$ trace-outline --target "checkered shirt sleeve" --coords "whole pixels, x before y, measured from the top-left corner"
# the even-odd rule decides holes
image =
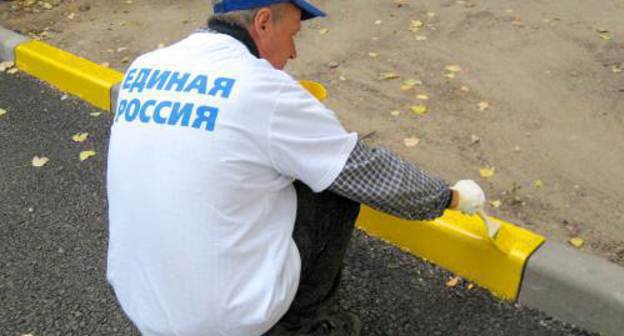
[[[370,148],[364,142],[360,140],[351,154],[345,166],[337,178],[328,189],[349,199],[359,202],[386,213],[403,218],[413,220],[430,220],[441,216],[450,203],[451,193],[447,184],[444,180],[432,176],[410,163],[403,160],[395,154],[385,149]]]

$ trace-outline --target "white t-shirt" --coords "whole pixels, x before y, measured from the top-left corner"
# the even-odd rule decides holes
[[[284,72],[275,69],[266,61],[253,57],[242,43],[226,35],[209,33],[195,33],[175,45],[141,56],[131,66],[122,82],[110,141],[107,179],[110,228],[107,276],[123,309],[144,335],[205,336],[253,336],[262,334],[272,327],[289,308],[298,287],[301,264],[299,253],[292,237],[297,205],[292,179],[301,180],[315,191],[325,190],[337,178],[356,142],[357,134],[347,133],[333,114]]]

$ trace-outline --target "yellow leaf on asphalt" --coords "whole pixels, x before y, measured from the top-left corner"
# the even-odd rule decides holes
[[[379,79],[382,80],[387,80],[396,79],[400,77],[400,75],[393,72],[384,72],[379,75]]]
[[[456,276],[452,278],[446,282],[446,287],[454,287],[458,285],[461,279],[461,278]]]
[[[87,138],[89,134],[89,133],[84,132],[86,133],[79,133],[75,134],[72,138],[74,142],[78,142],[79,143],[84,142]]]
[[[492,207],[494,208],[498,208],[502,205],[502,201],[498,200],[494,200],[489,202]]]
[[[329,31],[329,29],[327,28],[322,28],[319,30],[319,34],[322,35],[324,35],[328,33]]]
[[[408,147],[413,147],[419,144],[420,143],[420,139],[416,137],[412,137],[408,138],[405,138],[403,141],[405,146]]]
[[[544,185],[543,181],[538,179],[534,183],[534,187],[537,188],[542,188]]]
[[[482,167],[484,168],[480,168],[480,176],[484,178],[490,178],[494,176],[495,174],[495,168],[493,167]]]
[[[13,67],[14,65],[14,63],[9,61],[3,61],[5,62],[0,62],[0,72],[3,72]]]
[[[97,117],[101,115],[101,112],[94,112],[90,113],[90,116]]]
[[[410,108],[413,113],[417,115],[422,115],[426,114],[428,110],[427,106],[423,105],[414,105],[410,107]]]
[[[462,70],[462,68],[458,65],[449,65],[444,68],[447,70],[447,71],[455,73],[463,71]]]
[[[5,109],[0,108],[0,117],[8,113]]]
[[[96,155],[96,152],[91,150],[87,150],[89,151],[82,151],[79,155],[80,160],[81,162],[87,160],[87,159]]]
[[[47,157],[42,157],[34,156],[32,160],[32,166],[37,167],[41,167],[45,165],[49,160]]]
[[[569,240],[569,243],[574,246],[578,248],[582,247],[584,244],[584,240],[580,238],[576,237]]]
[[[484,111],[490,107],[489,103],[485,101],[483,101],[479,103],[478,106],[479,111]]]
[[[429,96],[425,94],[418,94],[416,97],[417,99],[422,100],[428,100],[429,98]]]

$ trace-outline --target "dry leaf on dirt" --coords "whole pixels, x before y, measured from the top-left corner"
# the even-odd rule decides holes
[[[458,285],[461,279],[461,278],[456,276],[452,278],[446,282],[446,287],[454,287]]]
[[[385,73],[381,73],[378,78],[381,80],[388,80],[400,78],[400,75],[396,73],[392,72],[383,72]]]
[[[489,202],[492,207],[494,208],[498,208],[502,205],[502,201],[498,200],[494,200]]]
[[[421,35],[416,35],[415,38],[417,41],[426,41],[428,39],[427,36]]]
[[[606,34],[598,34],[598,36],[602,39],[607,41],[612,39],[612,37],[610,35]]]
[[[96,155],[96,152],[91,150],[87,150],[89,151],[82,151],[79,155],[80,160],[81,162],[87,160],[87,159]]]
[[[402,82],[401,90],[405,91],[413,89],[416,85],[421,85],[423,84],[422,81],[415,79],[408,79]]]
[[[422,115],[426,114],[428,110],[427,106],[423,105],[414,105],[410,107],[410,108],[413,113],[417,115]]]
[[[45,165],[49,160],[47,157],[42,157],[34,156],[32,160],[32,166],[37,167],[41,167]]]
[[[537,188],[542,188],[544,185],[543,181],[539,179],[534,182],[534,187]]]
[[[445,67],[445,71],[446,70],[453,73],[457,73],[462,71],[462,68],[458,65],[449,65]]]
[[[420,28],[421,28],[425,25],[424,24],[422,21],[418,20],[411,20],[410,26],[408,30],[412,32],[419,32]]]
[[[329,31],[329,29],[327,28],[321,28],[320,30],[319,28],[319,33],[320,35],[324,35],[328,33]]]
[[[405,146],[408,147],[414,147],[418,145],[420,143],[420,139],[416,137],[412,137],[408,138],[405,138],[403,141]]]
[[[620,73],[624,71],[624,67],[623,69],[621,65],[613,65],[611,69],[613,73]]]
[[[79,133],[75,134],[72,138],[73,141],[79,143],[84,142],[88,137],[89,133],[83,132],[84,133]]]
[[[448,78],[453,79],[456,77],[455,73],[447,73],[443,75]]]
[[[401,112],[397,110],[392,111],[390,112],[392,116],[399,116]]]
[[[471,89],[467,86],[461,86],[460,90],[464,92],[469,92],[470,90]]]
[[[472,144],[476,144],[480,142],[480,137],[474,134],[472,134],[471,137],[471,142]]]
[[[430,17],[434,17],[436,16],[435,12],[427,12],[427,16]]]
[[[369,51],[368,56],[373,57],[377,57],[378,55],[378,54],[374,52],[370,52]]]
[[[484,178],[490,178],[494,176],[495,174],[495,168],[493,167],[482,167],[484,168],[480,168],[479,173],[480,171],[480,176]]]
[[[584,240],[578,237],[576,237],[571,239],[570,238],[569,243],[572,245],[578,248],[582,247],[584,244]]]
[[[490,107],[489,103],[485,101],[483,101],[479,103],[478,106],[479,111],[484,111]]]
[[[378,25],[382,24],[382,20],[376,20],[375,23],[375,25]]]
[[[416,95],[416,98],[420,100],[428,100],[429,98],[429,96],[425,94],[420,94]]]

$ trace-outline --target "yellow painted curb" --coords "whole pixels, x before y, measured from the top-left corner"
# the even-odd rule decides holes
[[[504,299],[515,300],[517,297],[525,265],[532,253],[545,241],[544,237],[495,218],[491,218],[503,225],[495,243],[488,237],[486,227],[477,216],[467,216],[454,211],[446,211],[443,216],[433,221],[410,221],[397,218],[363,206],[356,225],[369,234],[379,237],[412,253],[453,272],[490,290],[496,295]]]
[[[57,87],[61,90],[77,96],[99,108],[110,111],[110,88],[122,80],[123,74],[44,43],[39,41],[30,41],[18,45],[15,50],[16,64],[17,68],[35,77],[45,81]]]

